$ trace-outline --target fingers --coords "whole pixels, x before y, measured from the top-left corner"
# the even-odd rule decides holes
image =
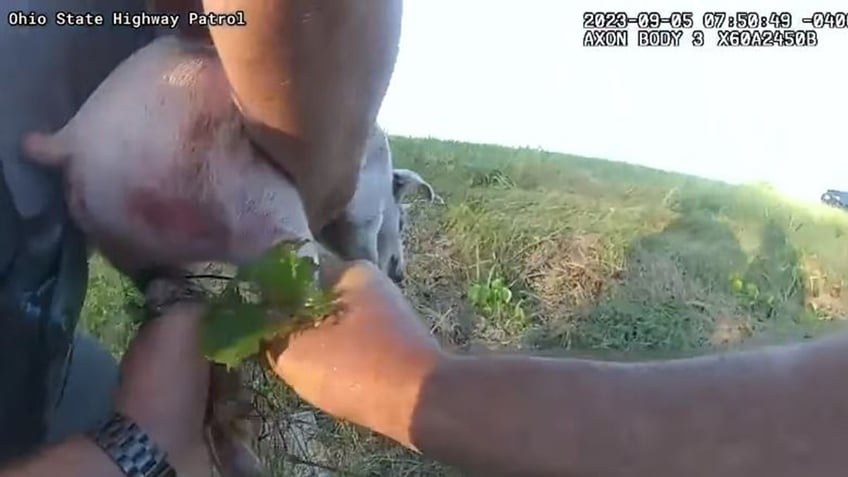
[[[202,317],[206,309],[204,305],[191,303],[181,303],[169,307],[163,314],[152,321],[142,325],[122,360],[121,367],[123,375],[139,378],[139,387],[145,384],[155,384],[166,387],[161,392],[166,393],[184,388],[187,382],[193,382],[195,386],[208,387],[209,364],[202,355],[200,341],[200,328],[202,324]]]
[[[205,361],[200,350],[200,328],[206,307],[202,304],[190,303],[180,303],[170,307],[159,317],[141,327],[131,344],[124,361],[128,367],[143,366],[152,363],[161,364],[173,370],[173,365],[190,365],[194,367],[203,367]]]
[[[205,405],[209,384],[210,367],[200,350],[200,327],[205,306],[192,303],[180,303],[169,308],[163,315],[141,327],[121,361],[121,384],[115,397],[115,408],[135,421],[150,434],[157,444],[174,456],[184,456],[199,441],[205,415]]]

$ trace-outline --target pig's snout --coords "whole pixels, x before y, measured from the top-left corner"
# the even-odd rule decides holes
[[[25,155],[33,161],[42,165],[54,167],[62,166],[67,160],[69,156],[68,150],[60,139],[56,135],[38,132],[34,132],[25,135],[22,141],[22,149]]]

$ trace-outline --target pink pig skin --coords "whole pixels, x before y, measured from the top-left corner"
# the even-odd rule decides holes
[[[312,240],[300,195],[285,175],[259,154],[245,135],[242,116],[232,98],[226,78],[213,48],[205,43],[163,36],[140,50],[116,68],[61,130],[53,134],[33,133],[25,136],[23,147],[28,156],[41,164],[62,167],[66,182],[66,192],[72,216],[98,249],[119,267],[127,271],[157,266],[178,266],[205,261],[223,261],[239,264],[254,258],[281,240]]]

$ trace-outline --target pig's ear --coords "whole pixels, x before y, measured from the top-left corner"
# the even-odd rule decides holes
[[[33,132],[25,135],[22,142],[22,148],[25,155],[30,159],[39,164],[52,167],[59,167],[65,164],[69,156],[67,150],[59,139],[55,135],[37,132]]]

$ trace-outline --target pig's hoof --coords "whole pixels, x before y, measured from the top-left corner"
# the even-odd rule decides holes
[[[66,149],[58,138],[54,135],[37,132],[32,132],[24,136],[22,142],[22,149],[25,155],[35,162],[47,166],[55,167],[63,165],[67,159],[69,155]]]

